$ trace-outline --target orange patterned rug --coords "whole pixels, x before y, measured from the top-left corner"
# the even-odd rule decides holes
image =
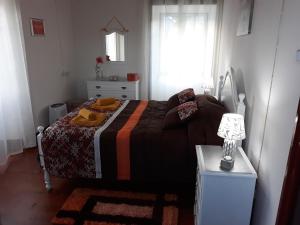
[[[53,219],[51,224],[58,225],[177,225],[178,219],[178,197],[174,194],[163,194],[143,193],[120,191],[88,189],[75,189],[65,202],[61,209]]]

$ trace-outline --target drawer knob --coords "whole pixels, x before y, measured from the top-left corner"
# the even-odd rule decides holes
[[[102,95],[101,94],[97,94],[96,97],[101,97]]]
[[[100,86],[96,86],[96,89],[100,89],[102,87]]]
[[[126,87],[120,87],[124,90],[128,88]]]
[[[127,98],[127,95],[122,95],[122,98]]]

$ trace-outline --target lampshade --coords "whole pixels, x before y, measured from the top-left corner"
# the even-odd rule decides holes
[[[227,113],[223,115],[218,131],[217,135],[225,139],[234,140],[241,140],[245,139],[246,135],[245,136],[244,118],[242,115],[238,114],[231,113]]]

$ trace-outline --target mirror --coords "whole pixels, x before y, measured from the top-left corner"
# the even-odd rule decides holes
[[[106,54],[109,58],[110,61],[115,62],[124,62],[125,60],[125,35],[129,30],[126,28],[124,26],[116,16],[113,16],[109,22],[107,24],[102,30],[106,33],[105,38],[105,50]]]
[[[109,56],[110,61],[115,62],[124,62],[125,60],[125,35],[117,32],[112,32],[112,33],[105,35],[106,51],[106,55]]]

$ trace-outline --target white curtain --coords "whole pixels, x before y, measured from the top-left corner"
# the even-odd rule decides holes
[[[32,111],[26,70],[26,66],[24,56],[23,41],[21,33],[21,28],[19,8],[15,1],[16,0],[0,0],[0,166],[4,166],[6,163],[9,156],[15,154],[22,152],[24,148],[35,146],[35,134]]]
[[[160,100],[166,100],[173,94],[185,88],[194,88],[196,93],[202,93],[204,88],[212,87],[213,82],[214,59],[217,41],[217,1],[189,0],[154,0],[152,6],[151,43],[151,99]]]

